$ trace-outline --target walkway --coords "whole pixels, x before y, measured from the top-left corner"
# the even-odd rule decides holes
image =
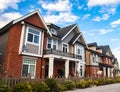
[[[78,89],[70,91],[65,91],[68,92],[120,92],[120,83],[118,83],[114,84],[106,85],[94,87],[83,89]]]

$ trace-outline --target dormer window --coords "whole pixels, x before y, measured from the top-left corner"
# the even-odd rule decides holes
[[[52,34],[57,35],[57,33],[55,29],[51,28],[51,30],[50,30]]]

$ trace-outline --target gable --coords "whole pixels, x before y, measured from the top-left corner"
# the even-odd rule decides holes
[[[25,19],[24,20],[24,21],[37,26],[41,28],[42,28],[46,29],[45,24],[44,26],[43,22],[39,17],[37,13],[33,15],[28,17]]]

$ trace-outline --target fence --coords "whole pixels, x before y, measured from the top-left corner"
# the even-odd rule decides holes
[[[30,77],[26,78],[22,78],[18,77],[17,78],[13,77],[5,77],[7,78],[2,78],[2,80],[5,84],[7,87],[11,87],[19,83],[26,82],[34,83],[37,82],[45,81],[45,78],[39,78],[31,79]],[[71,80],[75,82],[79,82],[77,81],[82,80],[84,79],[85,80],[90,79],[94,80],[95,79],[99,79],[97,78],[84,78],[74,77],[71,77],[67,78],[53,78],[58,82],[56,83],[62,84],[67,80]],[[105,79],[105,78],[104,77],[104,79]]]

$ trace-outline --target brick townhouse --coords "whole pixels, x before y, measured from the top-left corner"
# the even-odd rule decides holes
[[[89,44],[88,45],[89,49],[87,50],[86,51],[86,76],[89,77],[113,77],[113,69],[114,71],[113,62],[114,58],[109,46],[108,45],[102,46],[97,46],[97,43],[91,43]]]
[[[0,67],[0,74],[4,77],[21,77],[23,78],[28,76],[29,74],[31,78],[52,77],[63,77],[68,78],[69,76],[88,77],[95,77],[100,76],[109,77],[113,76],[112,71],[113,71],[113,67],[112,63],[113,59],[109,46],[99,46],[98,47],[96,43],[87,44],[84,38],[82,33],[79,28],[77,24],[70,25],[63,27],[62,28],[54,24],[50,23],[45,23],[45,22],[40,13],[38,10],[36,10],[22,17],[12,21],[0,29]]]
[[[84,53],[86,47],[87,49],[87,45],[81,32],[79,29],[77,24],[76,24],[61,28],[53,24],[48,24],[47,26],[43,19],[38,10],[36,10],[22,17],[12,21],[2,28],[0,30],[0,51],[2,54],[1,59],[0,57],[0,62],[2,66],[2,70],[1,73],[3,77],[7,76],[8,77],[26,77],[30,74],[32,78],[49,77],[60,77],[64,76],[68,79],[68,76],[77,76],[84,77],[85,65],[85,57]]]
[[[40,76],[44,75],[44,70],[42,70],[42,62],[44,61],[43,56],[43,48],[44,38],[44,34],[49,33],[47,34],[51,35],[48,29],[46,24],[45,23],[38,10],[36,10],[22,17],[12,21],[2,28],[0,30],[0,51],[2,54],[1,59],[0,57],[0,62],[2,66],[2,73],[1,73],[4,78],[4,76],[13,77],[25,77],[30,73],[32,78],[42,77]]]

